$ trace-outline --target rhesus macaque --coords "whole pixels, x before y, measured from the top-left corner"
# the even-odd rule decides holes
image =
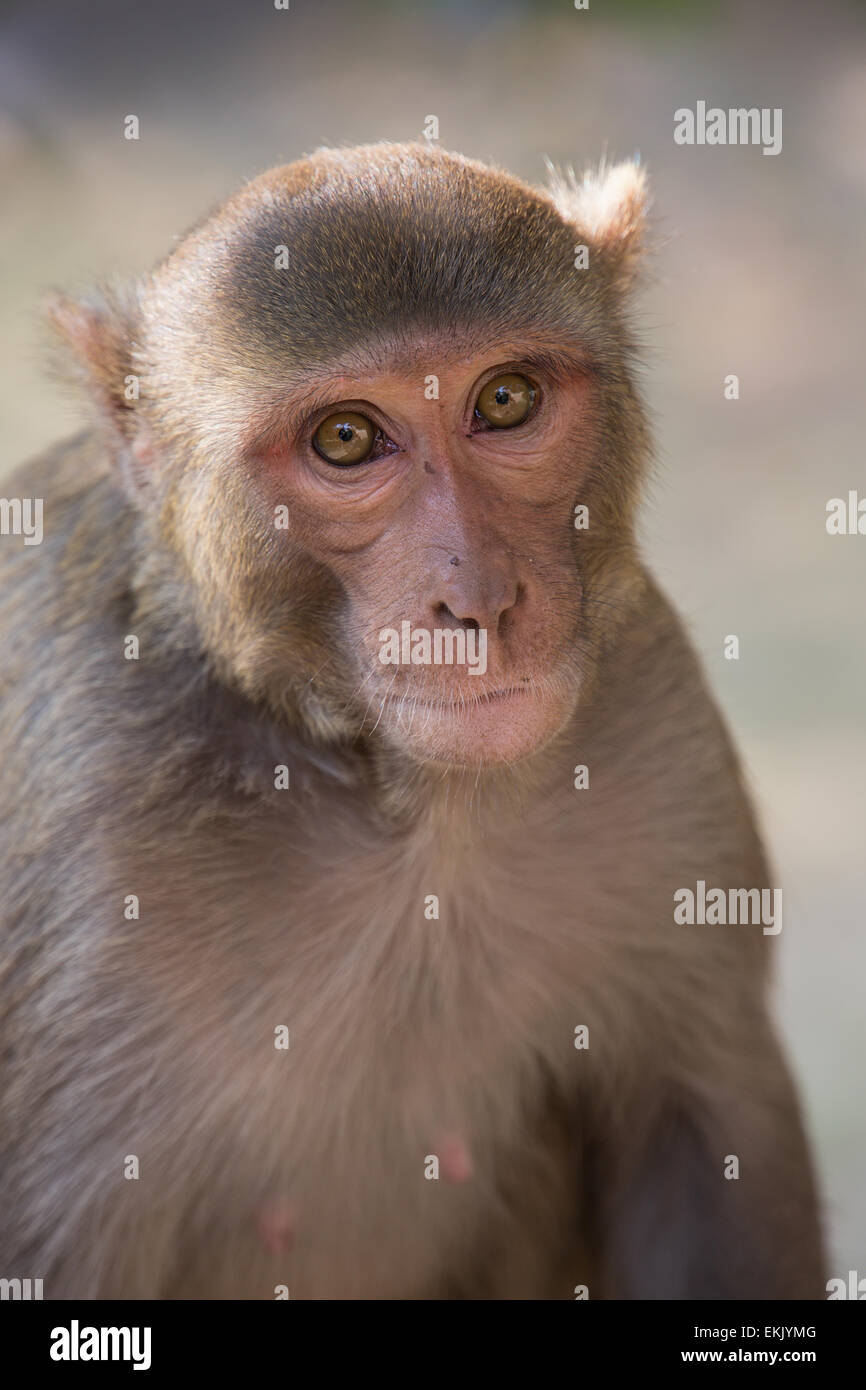
[[[772,886],[732,745],[681,626],[640,561],[632,529],[650,442],[635,378],[628,302],[644,239],[645,177],[632,163],[535,191],[505,174],[428,146],[388,145],[320,153],[255,179],[202,223],[139,285],[82,304],[56,299],[50,312],[90,393],[93,427],[19,472],[6,493],[44,499],[44,544],[0,541],[2,1040],[0,1275],[43,1278],[45,1297],[409,1299],[686,1298],[820,1298],[824,1281],[815,1189],[795,1094],[766,1009],[768,965],[778,939],[756,923],[684,925],[673,916],[682,887],[753,890]]]

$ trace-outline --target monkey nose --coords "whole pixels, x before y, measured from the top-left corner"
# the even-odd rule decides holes
[[[468,630],[486,629],[494,635],[498,633],[505,617],[518,604],[520,597],[520,586],[513,581],[477,586],[471,585],[467,578],[465,585],[456,577],[456,584],[450,584],[441,598],[432,605],[434,613],[439,621],[443,619]],[[454,565],[455,559],[459,565],[459,557],[453,557],[450,563]]]

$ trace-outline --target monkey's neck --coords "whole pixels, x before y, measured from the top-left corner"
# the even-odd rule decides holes
[[[393,826],[427,830],[439,840],[452,840],[456,845],[466,845],[494,825],[501,830],[511,821],[518,827],[532,807],[553,797],[572,763],[567,752],[573,736],[571,723],[537,753],[518,762],[482,768],[457,766],[434,762],[419,763],[383,744],[368,750],[369,792],[377,814]]]

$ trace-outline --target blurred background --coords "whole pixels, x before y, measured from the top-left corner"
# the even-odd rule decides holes
[[[866,884],[866,536],[829,537],[825,528],[827,500],[866,490],[866,311],[866,12],[841,0],[714,3],[683,0],[592,0],[586,12],[569,0],[392,0],[293,0],[287,13],[268,0],[87,0],[80,2],[0,3],[0,449],[0,475],[78,424],[80,414],[46,373],[39,301],[51,286],[74,290],[106,275],[142,272],[237,182],[321,145],[419,138],[427,115],[438,116],[441,145],[499,163],[534,183],[544,179],[543,156],[567,165],[639,152],[653,180],[657,248],[639,316],[646,349],[644,384],[657,430],[659,463],[642,519],[645,552],[684,616],[739,741],[784,891],[784,930],[772,941],[777,960],[776,1009],[802,1088],[819,1162],[832,1242],[831,1275],[866,1274],[866,1047],[864,899]],[[710,106],[783,108],[783,150],[774,158],[753,147],[675,145],[673,112],[700,100]],[[127,114],[140,117],[140,140],[122,138]],[[740,660],[722,657],[727,634],[740,638]],[[724,377],[740,378],[740,400],[724,399]]]

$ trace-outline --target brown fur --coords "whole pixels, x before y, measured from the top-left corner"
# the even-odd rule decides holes
[[[636,556],[631,525],[648,448],[626,308],[643,232],[643,181],[630,166],[537,193],[505,175],[425,147],[386,146],[321,154],[255,180],[196,230],[130,295],[80,308],[56,300],[52,316],[83,364],[97,412],[96,429],[31,465],[7,491],[45,497],[45,544],[36,551],[0,541],[0,910],[4,943],[0,993],[0,1274],[44,1278],[46,1297],[268,1297],[379,1298],[568,1298],[580,1283],[595,1297],[820,1297],[823,1277],[815,1194],[796,1101],[766,1013],[769,940],[755,927],[675,927],[672,894],[681,886],[755,887],[770,883],[731,745],[678,623]],[[438,424],[401,455],[406,473],[389,498],[325,490],[285,463],[311,394],[361,380],[417,412],[425,372],[471,382],[477,361],[550,356],[553,415],[543,456],[497,440],[510,469],[475,468],[472,442]],[[409,677],[396,713],[374,667],[374,631],[394,619],[442,614],[459,625],[481,615],[491,628],[493,685],[439,671]],[[483,692],[524,679],[553,722],[534,749],[492,765],[462,766],[430,724],[453,689],[507,746],[527,716],[497,724]],[[467,1181],[425,1181],[424,1156],[462,1146],[472,1159]],[[289,501],[291,532],[273,530],[273,505]],[[590,531],[573,531],[573,503],[589,503]],[[591,244],[590,271],[573,270],[572,246]],[[142,399],[129,404],[117,383],[137,373]],[[276,244],[290,246],[291,274],[272,270]],[[591,791],[572,789],[574,764],[590,765]],[[140,636],[141,660],[122,660],[125,634]],[[274,790],[273,769],[289,764],[292,790]],[[139,1155],[141,1179],[123,1180],[124,1155]],[[128,893],[140,896],[141,921],[123,920]],[[740,1180],[723,1179],[725,1155],[740,1156]],[[278,1024],[292,1029],[288,1053],[272,1046]],[[574,1050],[575,1025],[589,1025],[590,1049]],[[439,921],[424,918],[426,895],[439,895]]]

